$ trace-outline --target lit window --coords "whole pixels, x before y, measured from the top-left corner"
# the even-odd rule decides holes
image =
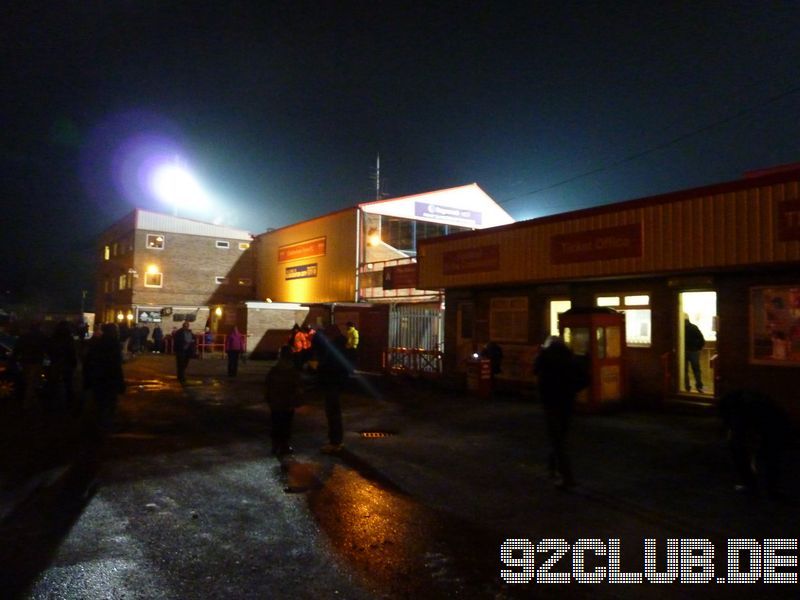
[[[216,240],[216,248],[224,249],[228,249],[230,247],[230,243],[228,241],[222,240]]]
[[[153,287],[158,288],[162,287],[162,273],[154,272],[145,272],[144,283],[145,287]]]
[[[616,296],[601,296],[596,299],[596,305],[599,307],[616,307],[620,306],[620,297]]]
[[[650,302],[650,299],[648,295],[636,295],[632,296],[625,296],[624,301],[624,306],[649,306]]]
[[[146,241],[146,245],[148,249],[159,249],[159,250],[164,248],[165,239],[162,234],[147,234]]]
[[[240,278],[238,281],[238,285],[243,286],[248,286],[252,285],[252,280],[248,278]]]
[[[218,284],[227,284],[228,282],[228,278],[223,276],[219,276],[215,277],[215,283]]]
[[[119,276],[118,285],[118,289],[122,290],[127,288],[127,275],[123,275],[125,274]]]
[[[240,242],[238,246],[239,248],[239,250],[246,250],[250,248],[250,243],[244,242]]]
[[[595,305],[617,309],[625,315],[626,342],[628,346],[641,347],[649,347],[652,342],[652,330],[650,302],[650,296],[645,294],[632,294],[621,296],[597,296]]]
[[[110,246],[106,245],[104,248],[103,254],[104,260],[109,260],[110,258],[111,251]]]

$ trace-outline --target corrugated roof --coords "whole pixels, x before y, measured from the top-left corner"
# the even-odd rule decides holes
[[[247,231],[179,217],[138,209],[137,214],[136,229],[151,230],[157,232],[174,233],[201,236],[251,241],[254,237]]]

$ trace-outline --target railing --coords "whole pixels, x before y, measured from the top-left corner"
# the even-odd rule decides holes
[[[224,355],[225,349],[225,334],[212,334],[210,341],[206,341],[205,333],[196,335],[197,353],[198,358],[202,359],[207,354],[218,352],[222,355]]]
[[[436,350],[428,350],[417,348],[394,347],[385,349],[382,354],[382,367],[385,373],[396,375],[425,376],[439,377],[442,373],[442,364],[443,352]]]
[[[194,334],[195,342],[197,350],[197,357],[201,359],[207,354],[219,353],[222,357],[225,353],[225,334],[214,334],[210,342],[205,342],[205,334]],[[167,335],[164,339],[164,352],[168,354],[173,353],[173,339],[171,335]],[[247,350],[247,336],[244,336],[244,343],[245,347],[241,354],[245,354]]]

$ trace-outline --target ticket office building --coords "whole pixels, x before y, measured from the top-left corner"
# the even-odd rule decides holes
[[[652,405],[669,399],[712,405],[728,390],[748,388],[772,395],[798,422],[800,406],[796,382],[800,379],[800,170],[792,169],[746,177],[742,180],[537,219],[491,229],[424,241],[420,248],[420,286],[445,288],[446,372],[456,375],[464,371],[468,357],[491,339],[502,346],[505,358],[500,382],[533,382],[531,363],[544,337],[558,331],[558,315],[571,307],[609,306],[625,313],[626,400],[632,404]],[[693,372],[687,374],[684,323],[686,317],[700,328],[706,341],[700,355],[702,392],[698,392]]]

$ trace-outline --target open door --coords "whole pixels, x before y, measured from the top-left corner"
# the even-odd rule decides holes
[[[717,300],[715,291],[680,292],[678,300],[678,330],[676,338],[678,342],[676,355],[678,360],[676,371],[679,387],[678,392],[692,396],[703,401],[709,401],[715,397],[715,380],[714,373],[717,356]]]

